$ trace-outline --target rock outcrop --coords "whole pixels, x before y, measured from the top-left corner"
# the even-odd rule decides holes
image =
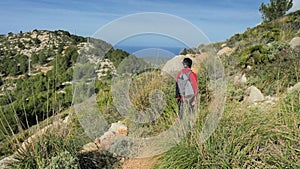
[[[217,56],[219,57],[224,56],[229,56],[233,51],[233,49],[229,47],[227,47],[227,46],[223,48],[217,52]]]
[[[125,136],[128,134],[128,130],[127,126],[124,125],[119,122],[117,123],[112,123],[111,126],[108,131],[103,134],[100,138],[96,138],[95,140],[95,144],[99,147],[98,148],[106,150],[109,149],[110,145],[115,137],[122,135]]]
[[[99,64],[99,68],[100,69],[96,70],[96,72],[99,80],[100,79],[103,77],[107,76],[111,74],[116,74],[116,69],[113,64],[113,62],[108,59],[102,59],[104,60],[100,60]]]
[[[207,54],[203,53],[201,54],[194,54],[180,55],[176,56],[167,62],[162,69],[164,73],[166,73],[170,76],[174,78],[175,78],[178,72],[179,71],[183,68],[182,63],[183,59],[187,57],[193,60],[192,70],[195,72],[197,72],[199,68],[198,66],[206,57],[207,59]]]
[[[107,150],[109,149],[111,144],[116,137],[121,136],[126,136],[128,133],[128,127],[123,124],[120,122],[116,123],[112,123],[110,128],[109,128],[107,132],[106,132],[100,137],[95,139],[93,143],[89,143],[85,145],[84,146],[82,152],[87,152],[96,151]]]

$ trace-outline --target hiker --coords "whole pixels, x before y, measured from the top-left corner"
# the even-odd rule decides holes
[[[183,65],[183,69],[179,72],[178,73],[176,77],[176,97],[178,102],[178,106],[179,114],[178,112],[179,119],[183,119],[183,113],[186,112],[190,113],[195,110],[194,109],[197,100],[196,99],[198,92],[198,81],[196,73],[195,73],[191,70],[192,64],[192,60],[189,58],[184,58],[182,63]]]

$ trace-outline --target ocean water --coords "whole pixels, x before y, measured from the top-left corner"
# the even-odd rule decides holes
[[[162,56],[172,58],[180,53],[184,48],[185,47],[160,47],[142,46],[115,46],[114,48],[120,49],[125,51],[138,57],[142,57],[155,56],[155,57]]]

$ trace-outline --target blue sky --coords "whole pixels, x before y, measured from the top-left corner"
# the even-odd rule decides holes
[[[157,12],[166,13],[177,16],[186,20],[198,28],[213,42],[223,41],[235,34],[244,32],[248,28],[253,27],[262,21],[261,16],[258,10],[261,3],[268,3],[270,0],[188,0],[184,1],[172,0],[85,0],[20,0],[2,0],[0,3],[0,19],[1,25],[0,30],[0,34],[6,34],[9,32],[17,33],[21,31],[26,32],[35,29],[52,30],[56,30],[60,29],[69,31],[70,33],[82,36],[92,36],[96,31],[115,20],[128,15],[144,12]],[[292,10],[299,9],[300,4],[298,0],[294,0],[294,6]]]

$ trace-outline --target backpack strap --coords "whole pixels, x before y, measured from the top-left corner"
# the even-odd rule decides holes
[[[189,79],[190,81],[190,76],[192,72],[192,70],[188,71],[190,72],[185,73],[181,70],[179,77],[182,77],[182,74],[185,74]]]
[[[191,75],[192,71],[191,69],[188,73],[184,73],[181,69],[181,74],[185,74],[189,77],[187,78],[190,78],[190,73]]]
[[[190,79],[190,73],[191,75],[192,71],[191,69],[187,74],[187,75]]]

